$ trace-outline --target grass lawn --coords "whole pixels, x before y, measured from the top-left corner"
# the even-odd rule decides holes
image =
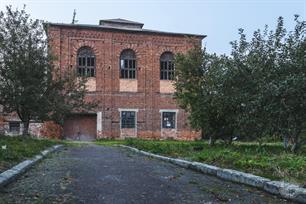
[[[127,141],[129,140],[122,140],[106,139],[98,139],[100,140],[96,140],[95,143],[96,144],[106,146],[110,146],[122,144],[123,145],[127,145]]]
[[[0,136],[0,172],[2,172],[24,160],[32,157],[37,154],[41,151],[51,146],[59,143],[58,141],[54,141],[45,139],[34,139],[34,138],[18,136],[19,137]],[[2,149],[2,146],[5,146],[6,144],[6,149]]]
[[[212,147],[207,144],[207,142],[203,141],[188,142],[184,141],[152,141],[133,139],[134,140],[116,141],[98,141],[97,144],[109,145],[116,144],[123,144],[154,153],[174,157],[184,158],[184,159],[202,162],[220,167],[234,169],[277,180],[282,180],[293,183],[300,184],[305,184],[306,176],[306,147],[303,147],[299,154],[294,154],[284,151],[281,143],[272,143],[266,144],[260,147],[257,143],[248,143],[236,142],[231,145],[227,145],[219,143]]]

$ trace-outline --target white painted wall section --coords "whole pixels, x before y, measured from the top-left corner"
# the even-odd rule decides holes
[[[97,131],[102,131],[102,112],[97,112]]]

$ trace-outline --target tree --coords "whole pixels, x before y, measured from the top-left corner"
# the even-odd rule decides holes
[[[202,87],[204,87],[204,81],[203,79],[205,70],[204,69],[206,60],[204,61],[206,55],[205,51],[202,51],[200,47],[196,47],[189,51],[186,55],[182,54],[177,54],[175,61],[176,72],[175,70],[175,89],[176,87],[175,97],[179,105],[189,113],[189,120],[193,128],[203,130],[206,123],[203,120],[203,108],[207,108],[204,106],[202,106],[203,101],[202,100]]]
[[[264,38],[259,31],[254,32],[254,36],[251,42],[247,42],[243,29],[239,29],[240,38],[238,42],[236,41],[231,42],[232,47],[232,51],[229,62],[231,72],[234,72],[232,76],[239,84],[239,95],[241,107],[241,111],[236,116],[239,124],[237,132],[242,135],[250,139],[257,139],[260,143],[262,142],[261,138],[269,132],[270,112],[266,108],[270,101],[266,96],[269,95],[265,86],[269,76],[269,72],[272,70],[274,65],[265,46],[265,38],[268,30],[264,30]]]
[[[176,91],[175,95],[180,106],[189,112],[189,117],[192,127],[199,129],[213,139],[221,138],[230,140],[234,134],[258,140],[261,145],[263,137],[278,135],[283,137],[285,141],[291,140],[293,145],[291,149],[294,153],[305,141],[300,137],[306,125],[306,21],[300,21],[298,16],[294,16],[296,24],[294,31],[287,32],[283,25],[283,18],[279,17],[277,26],[275,30],[269,30],[267,25],[263,31],[258,30],[254,32],[253,37],[249,42],[246,38],[243,29],[239,29],[240,40],[231,42],[232,50],[230,56],[218,56],[214,54],[209,54],[197,47],[186,54],[179,54],[176,58],[176,79],[175,83]]]
[[[275,120],[276,124],[274,125],[284,138],[290,137],[293,144],[291,148],[293,152],[297,151],[301,145],[306,142],[301,140],[301,135],[306,123],[306,21],[299,21],[299,16],[295,16],[296,25],[294,31],[287,33],[283,28],[283,19],[279,18],[279,24],[275,34],[276,36],[280,35],[280,40],[276,41],[275,44],[280,44],[280,48],[276,55],[277,56],[276,65],[277,68],[274,74],[275,76],[272,80],[273,100],[271,104],[273,109],[273,113],[276,117]]]
[[[295,18],[296,26],[294,31],[287,32],[283,25],[283,18],[279,17],[277,26],[275,30],[269,30],[267,25],[262,33],[260,30],[255,31],[251,41],[247,43],[243,30],[240,30],[240,40],[232,42],[233,50],[231,56],[231,69],[239,68],[241,74],[235,77],[245,81],[241,90],[245,100],[243,102],[245,106],[241,119],[242,127],[240,131],[244,131],[259,137],[266,135],[281,135],[287,142],[289,137],[293,144],[292,151],[296,151],[301,144],[300,135],[305,126],[306,116],[306,97],[305,93],[306,89],[305,83],[306,83],[305,61],[306,55],[306,35],[305,37],[306,26],[305,21],[299,21],[298,15]]]
[[[236,124],[235,117],[240,106],[236,104],[236,96],[237,90],[234,85],[236,82],[229,76],[231,73],[227,66],[228,59],[224,56],[211,55],[199,47],[196,47],[189,51],[186,55],[178,54],[175,61],[176,69],[176,76],[175,85],[176,91],[175,96],[179,105],[189,113],[189,119],[193,128],[202,130],[202,134],[210,138],[211,145],[218,138],[230,141],[231,143]]]
[[[55,58],[48,49],[48,44],[42,22],[38,20],[32,20],[29,15],[25,12],[25,7],[21,10],[13,10],[11,6],[6,6],[6,12],[0,12],[0,104],[3,105],[5,113],[16,112],[24,125],[23,135],[27,135],[30,120],[54,120],[60,123],[66,115],[72,111],[81,110],[88,106],[92,105],[85,102],[85,79],[78,79],[74,73],[62,73],[52,63]]]

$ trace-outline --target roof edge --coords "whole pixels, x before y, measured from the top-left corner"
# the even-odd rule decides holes
[[[62,27],[72,27],[80,29],[89,29],[100,30],[117,31],[122,32],[141,33],[148,33],[164,35],[183,36],[187,36],[200,38],[203,39],[207,37],[207,35],[194,34],[186,33],[180,33],[163,31],[159,31],[144,29],[133,29],[127,28],[111,27],[107,27],[98,25],[82,24],[73,24],[59,23],[45,22],[44,24],[46,25]]]

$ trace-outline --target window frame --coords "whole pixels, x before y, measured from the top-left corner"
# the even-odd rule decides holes
[[[96,57],[92,49],[93,48],[87,47],[89,46],[86,46],[79,48],[77,52],[76,62],[77,64],[76,68],[77,74],[80,77],[96,77]]]
[[[168,51],[163,53],[162,54],[160,57],[160,80],[169,80],[173,81],[175,76],[175,71],[174,58],[174,54],[171,52]]]
[[[119,109],[120,115],[120,129],[136,129],[137,131],[137,117],[138,109]],[[123,126],[123,112],[134,112],[134,125],[133,127],[129,127]]]
[[[137,79],[137,59],[135,51],[131,49],[126,49],[121,52],[119,60],[119,78],[122,79],[130,79],[132,80]]]
[[[161,119],[161,129],[171,129],[169,130],[173,129],[177,130],[177,124],[178,110],[176,109],[162,109],[161,111],[160,109]],[[169,127],[164,127],[164,113],[170,113],[175,114],[174,117],[174,121],[175,119],[173,126]]]

